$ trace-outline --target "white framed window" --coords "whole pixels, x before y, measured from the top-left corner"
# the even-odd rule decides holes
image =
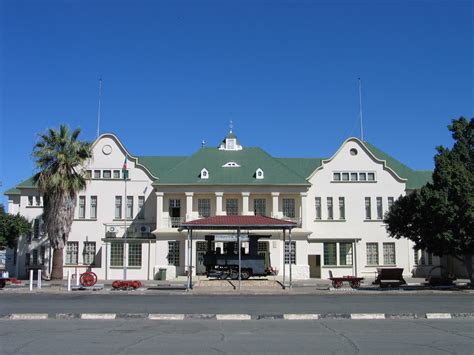
[[[254,214],[257,215],[265,216],[266,214],[266,200],[264,199],[254,199]]]
[[[46,248],[44,245],[40,247],[40,265],[44,265],[46,261]]]
[[[353,247],[352,243],[348,242],[342,242],[340,243],[339,244],[339,261],[340,265],[345,265],[343,266],[352,265],[353,263]]]
[[[67,242],[66,247],[66,253],[65,264],[68,265],[77,265],[78,263],[78,242]]]
[[[133,267],[141,267],[142,263],[142,244],[140,243],[130,243],[128,246],[128,266]]]
[[[111,170],[104,170],[103,173],[103,178],[106,179],[111,179],[112,175]]]
[[[120,179],[120,170],[113,170],[113,179]]]
[[[127,196],[126,214],[126,218],[128,219],[132,219],[133,217],[133,208],[134,200],[133,196]]]
[[[31,254],[29,253],[25,253],[25,266],[29,266],[31,263]]]
[[[96,219],[97,217],[97,196],[91,196],[90,199],[90,218],[92,219]]]
[[[179,241],[169,241],[168,244],[168,249],[169,247],[168,254],[168,264],[170,265],[179,266],[180,264],[180,245]]]
[[[387,204],[389,212],[394,203],[394,197],[388,197]]]
[[[264,179],[264,173],[262,169],[258,168],[256,171],[255,175],[257,179]]]
[[[110,266],[113,267],[119,267],[123,266],[124,248],[124,243],[115,242],[110,244]]]
[[[28,196],[28,206],[33,206],[33,196]]]
[[[342,175],[342,181],[349,181],[349,173],[347,172],[343,172]]]
[[[35,196],[35,202],[36,206],[41,206],[41,197],[39,196]]]
[[[345,198],[343,197],[339,197],[339,219],[341,220],[345,220]]]
[[[291,260],[291,264],[296,264],[296,243],[295,241],[291,241],[291,252],[290,249],[290,243],[289,241],[285,241],[285,264],[289,264]]]
[[[341,174],[340,172],[337,172],[333,173],[333,181],[341,181]]]
[[[368,265],[379,265],[378,250],[378,243],[366,243],[367,264]]]
[[[318,220],[322,219],[322,212],[321,201],[321,197],[316,197],[315,200],[316,218]]]
[[[101,170],[94,170],[94,179],[100,179],[101,177]]]
[[[327,266],[333,266],[337,265],[337,253],[336,244],[338,243],[332,242],[327,242],[329,243],[324,243],[324,265]]]
[[[367,174],[367,180],[370,181],[375,181],[375,173],[371,172],[370,172],[368,173]]]
[[[140,219],[144,219],[145,217],[145,196],[138,196],[138,211],[137,218]]]
[[[395,247],[395,243],[391,242],[392,243],[383,243],[383,251],[384,265],[395,265],[396,263]]]
[[[200,175],[201,179],[207,179],[209,178],[209,174],[207,170],[204,167],[201,171]]]
[[[238,199],[226,199],[226,214],[229,216],[233,215],[237,215],[239,214]]]
[[[367,179],[367,174],[365,172],[361,172],[360,174],[359,172],[359,181],[366,181]]]
[[[284,198],[283,201],[283,216],[289,218],[295,218],[295,199],[288,199]]]
[[[39,264],[38,261],[38,249],[33,249],[32,252],[32,263],[33,265],[37,265]]]
[[[369,197],[365,197],[365,218],[366,220],[370,220],[371,218],[371,198]]]
[[[91,179],[92,177],[92,171],[90,170],[86,170],[85,175],[85,179]]]
[[[211,212],[211,200],[209,199],[198,199],[198,211],[199,217],[203,217],[205,218],[210,216]]]
[[[351,172],[350,175],[350,180],[353,181],[358,181],[358,173],[356,172]]]
[[[78,217],[81,219],[85,219],[85,211],[86,197],[84,196],[79,196],[79,206]]]
[[[85,265],[91,265],[95,264],[96,242],[84,242],[83,255],[83,261]]]
[[[332,220],[334,216],[333,215],[333,198],[331,197],[327,197],[327,219]]]
[[[379,220],[383,219],[383,212],[382,197],[378,197],[376,198],[377,210],[377,219]]]
[[[414,265],[419,265],[419,253],[417,249],[413,248]]]
[[[38,239],[40,235],[40,224],[41,222],[39,218],[35,218],[33,224],[33,237],[34,239]]]
[[[115,219],[121,219],[122,217],[122,196],[115,196]]]

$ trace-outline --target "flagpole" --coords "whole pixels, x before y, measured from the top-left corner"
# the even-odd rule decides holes
[[[124,235],[124,240],[123,259],[123,279],[127,281],[127,256],[128,252],[127,243],[127,183],[128,173],[126,163],[127,157],[126,157],[123,171],[124,177],[124,191],[125,195],[124,202],[125,207],[124,222],[124,226],[125,230]]]

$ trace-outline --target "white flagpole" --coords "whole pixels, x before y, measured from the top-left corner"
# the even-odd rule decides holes
[[[358,77],[359,87],[359,106],[360,124],[360,129],[361,141],[364,141],[363,124],[362,104],[362,102],[361,79],[359,78]]]
[[[99,137],[100,133],[100,124],[101,106],[101,100],[102,84],[102,80],[100,77],[99,82],[99,92],[98,105],[97,122],[97,138]]]

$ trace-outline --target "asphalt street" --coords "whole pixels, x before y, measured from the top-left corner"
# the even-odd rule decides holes
[[[234,313],[260,314],[303,313],[372,313],[377,312],[390,314],[403,313],[438,313],[442,312],[451,313],[474,313],[474,294],[468,293],[425,294],[421,293],[411,294],[396,294],[380,293],[371,295],[345,294],[301,295],[203,295],[129,294],[111,293],[101,294],[73,292],[69,294],[17,294],[0,292],[0,315],[15,313],[92,313],[96,312],[111,313],[220,313],[225,314]]]
[[[203,353],[207,354],[218,353],[322,353],[349,354],[353,353],[374,354],[388,353],[393,354],[472,354],[474,349],[474,321],[464,320],[392,320],[370,321],[341,320],[297,321],[201,321],[176,322],[170,321],[132,320],[114,321],[59,320],[37,321],[16,321],[0,320],[0,354],[110,354]]]

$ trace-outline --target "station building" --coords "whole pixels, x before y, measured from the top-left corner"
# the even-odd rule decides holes
[[[214,216],[238,216],[259,215],[294,222],[291,245],[280,230],[241,231],[261,235],[258,244],[258,253],[264,256],[266,265],[282,273],[283,269],[287,272],[291,262],[293,279],[328,278],[330,270],[336,276],[352,275],[372,278],[379,267],[399,267],[404,269],[404,276],[423,275],[440,262],[439,258],[413,248],[412,241],[389,238],[383,220],[384,215],[398,197],[419,188],[431,179],[431,172],[413,170],[375,147],[356,138],[348,138],[330,158],[275,158],[260,148],[243,146],[231,130],[217,148],[203,147],[190,156],[142,156],[131,154],[115,134],[103,134],[92,144],[93,156],[85,165],[88,181],[86,189],[78,194],[75,216],[64,254],[64,267],[75,272],[94,271],[100,279],[113,280],[123,278],[123,267],[126,262],[128,279],[152,280],[158,278],[159,270],[166,269],[166,279],[172,279],[186,274],[189,264],[187,233],[180,227],[182,223]],[[33,222],[33,234],[21,237],[16,250],[7,250],[7,268],[12,275],[25,279],[30,269],[42,269],[45,274],[50,272],[52,253],[42,227],[42,198],[30,177],[7,192],[9,213],[19,213]],[[199,230],[192,236],[192,274],[204,274],[203,256],[209,248],[205,238],[209,231]],[[212,248],[224,250],[235,247],[235,243],[214,242]],[[128,176],[125,183],[122,168],[126,156]],[[211,231],[224,234],[230,231]]]

